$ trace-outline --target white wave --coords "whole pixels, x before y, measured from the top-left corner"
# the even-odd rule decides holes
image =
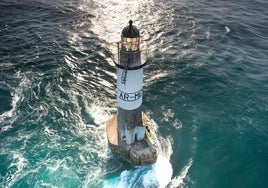
[[[12,126],[10,125],[5,126],[1,127],[1,133],[4,132],[5,132],[12,128]]]
[[[169,183],[171,180],[172,175],[173,171],[172,166],[170,163],[168,158],[164,156],[158,156],[157,162],[154,164],[152,170],[148,171],[144,176],[143,181],[143,186],[146,187],[152,187],[152,185],[157,185],[157,187],[161,188],[165,188]]]
[[[168,187],[171,188],[175,188],[182,187],[184,184],[184,180],[186,177],[188,173],[191,166],[192,166],[193,161],[194,160],[190,159],[186,166],[183,168],[179,176],[178,176],[174,178],[173,178]]]
[[[27,164],[27,162],[25,158],[19,153],[13,153],[13,158],[15,162],[11,163],[9,166],[9,168],[15,166],[17,168],[17,172],[21,171]]]
[[[10,118],[14,116],[14,112],[16,111],[17,105],[20,99],[19,95],[15,93],[14,95],[13,93],[11,105],[12,107],[9,111],[5,112],[4,113],[0,115],[0,123],[7,119],[8,118]],[[11,121],[11,123],[15,121],[15,119]],[[4,131],[2,128],[1,131]]]
[[[93,119],[94,123],[97,123],[95,124],[100,125],[105,124],[105,123],[111,116],[112,115],[108,112],[109,110],[109,108],[106,108],[97,104],[92,104],[87,110]]]
[[[86,164],[87,162],[85,158],[81,153],[79,156],[79,157],[82,162]]]
[[[8,182],[8,186],[6,187],[11,187],[15,182],[23,176],[23,171],[28,164],[28,163],[27,159],[24,158],[21,153],[15,152],[13,154],[12,152],[13,162],[9,165],[8,170],[9,168],[12,172],[14,169],[14,172],[10,173],[9,177],[7,177]]]
[[[113,187],[120,188],[141,187],[150,187],[165,188],[171,181],[173,170],[168,158],[164,156],[160,155],[162,156],[159,156],[156,163],[152,165],[135,167],[133,169],[129,170],[125,170],[121,173],[119,177],[115,178],[113,178],[104,182],[104,188],[115,188]]]
[[[18,72],[16,76],[17,77],[21,80],[19,84],[15,89],[14,87],[14,91],[11,93],[12,97],[11,105],[12,107],[9,111],[5,112],[4,113],[0,115],[0,123],[4,122],[5,121],[11,124],[16,121],[17,115],[16,117],[15,111],[16,113],[17,107],[19,102],[24,100],[23,91],[26,87],[30,85],[30,80],[26,77],[21,77],[20,72]],[[3,129],[6,130],[6,129],[7,128]],[[1,131],[3,131],[2,128]]]
[[[135,183],[135,179],[136,179],[138,173],[136,172],[137,173],[132,173],[132,171],[128,171],[126,170],[122,172],[120,176],[120,180],[118,186],[117,184],[117,188],[125,188],[131,186],[129,185]]]
[[[42,182],[44,181],[39,181],[38,183],[37,181],[34,187],[41,187],[54,188],[58,188],[58,186],[54,186],[50,183]]]
[[[46,168],[48,169],[50,173],[57,171],[61,166],[65,166],[66,159],[62,158],[64,159],[55,160],[51,163],[53,164],[51,164]]]

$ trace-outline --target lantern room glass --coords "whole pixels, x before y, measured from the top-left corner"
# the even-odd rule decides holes
[[[139,49],[140,37],[136,37],[130,38],[122,36],[121,39],[121,49],[124,51],[129,51],[133,52],[134,51],[138,51]]]

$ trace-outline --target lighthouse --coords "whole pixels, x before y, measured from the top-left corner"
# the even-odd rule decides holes
[[[140,43],[140,39],[139,30],[133,25],[131,19],[129,22],[129,26],[126,26],[122,31],[121,39],[121,43],[119,47],[119,60],[116,64],[117,68],[117,92],[118,120],[119,136],[120,140],[125,140],[127,144],[133,144],[136,139],[139,140],[143,139],[145,135],[145,128],[142,124],[142,96],[143,74],[143,67],[146,63],[142,64],[141,59]]]
[[[157,158],[157,151],[153,142],[152,136],[152,132],[145,121],[146,117],[142,110],[142,99],[143,94],[142,90],[143,84],[143,68],[147,61],[142,61],[140,46],[140,33],[136,26],[134,26],[132,20],[129,20],[129,25],[123,28],[121,35],[121,40],[118,44],[118,48],[117,61],[115,61],[117,78],[117,115],[113,116],[106,124],[106,132],[109,145],[113,153],[126,156],[134,165],[144,165],[154,163]]]

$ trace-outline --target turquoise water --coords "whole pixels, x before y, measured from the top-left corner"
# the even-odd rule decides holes
[[[264,0],[216,1],[163,1],[159,0],[125,1],[106,0],[101,2],[93,0],[63,1],[48,1],[34,0],[18,1],[1,0],[0,6],[0,187],[146,187],[187,187],[191,188],[238,187],[268,187],[267,177],[268,151],[268,22],[268,3]],[[116,43],[120,38],[121,29],[127,25],[129,19],[133,20],[140,30],[144,47],[147,51],[148,64],[144,70],[144,89],[143,108],[158,135],[159,157],[156,164],[140,167],[131,166],[125,159],[111,154],[107,146],[105,123],[116,111],[116,69],[113,63],[113,54],[116,50]]]

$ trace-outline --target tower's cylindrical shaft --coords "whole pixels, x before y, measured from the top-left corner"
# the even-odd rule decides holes
[[[118,51],[117,75],[117,93],[118,115],[118,137],[119,141],[126,141],[127,144],[131,144],[135,142],[136,139],[139,140],[143,139],[145,134],[145,129],[142,125],[142,96],[143,74],[143,66],[141,62],[140,42],[140,38],[139,31],[136,27],[132,25],[132,21],[129,22],[130,25],[124,28],[122,32],[121,41]]]

